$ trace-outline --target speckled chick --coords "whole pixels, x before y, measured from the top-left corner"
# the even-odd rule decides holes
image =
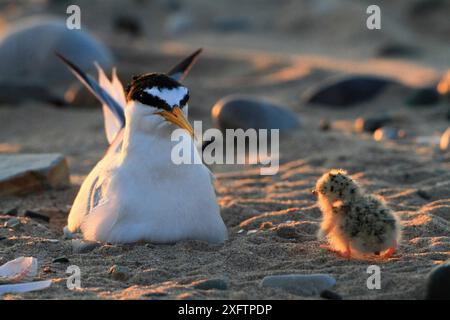
[[[381,199],[373,195],[366,194],[350,176],[343,170],[334,169],[324,174],[317,182],[315,192],[318,198],[318,203],[323,215],[323,219],[318,235],[320,239],[327,238],[332,249],[347,258],[357,255],[378,254],[383,253],[383,257],[388,258],[394,253],[400,240],[401,230],[399,220],[393,211],[389,209]]]

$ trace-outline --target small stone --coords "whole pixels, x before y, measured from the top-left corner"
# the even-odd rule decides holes
[[[395,128],[389,127],[384,127],[377,129],[373,134],[373,136],[374,140],[378,141],[387,140],[395,140],[402,139],[406,137],[406,132],[403,130],[399,130]]]
[[[418,48],[410,46],[405,44],[397,43],[390,43],[386,44],[383,44],[377,51],[377,56],[382,57],[409,57],[418,55],[420,51]]]
[[[426,291],[426,300],[450,300],[450,260],[447,260],[446,262],[432,269],[427,278]]]
[[[431,105],[439,103],[441,96],[437,90],[436,87],[424,87],[426,88],[421,88],[417,89],[407,98],[406,103],[411,106],[426,105]]]
[[[426,191],[422,189],[418,189],[420,190],[417,190],[417,195],[426,200],[430,200],[432,198],[430,194]]]
[[[298,238],[299,235],[298,234],[295,227],[291,226],[281,225],[276,228],[276,232],[277,236],[282,238],[289,239],[293,239]]]
[[[18,214],[18,209],[16,208],[12,208],[5,211],[5,213],[6,215],[15,216]]]
[[[249,235],[257,233],[259,231],[256,229],[251,229],[253,230],[248,230],[247,233],[247,235]]]
[[[72,244],[72,248],[74,253],[86,253],[91,251],[100,246],[100,243],[96,242],[86,241],[78,239],[72,239],[71,244]]]
[[[112,279],[120,281],[125,281],[130,277],[129,270],[126,268],[121,266],[115,265],[113,265],[109,270],[108,272],[110,275]]]
[[[211,113],[212,119],[216,127],[224,131],[227,129],[241,129],[245,130],[250,129],[280,129],[280,131],[295,129],[300,127],[300,122],[297,115],[293,111],[264,100],[254,98],[249,96],[239,95],[233,95],[220,99],[213,107]]]
[[[18,195],[49,188],[60,188],[70,185],[69,172],[66,159],[61,154],[2,154],[0,157],[0,196],[9,195]]]
[[[306,91],[302,98],[303,102],[309,104],[314,104],[328,106],[335,106],[346,107],[355,105],[372,99],[379,94],[389,86],[398,83],[393,80],[385,78],[372,76],[348,76],[344,77],[332,78]]]
[[[142,297],[158,298],[159,297],[167,296],[167,293],[163,291],[157,290],[151,290],[153,291],[149,291],[143,294]]]
[[[328,275],[322,274],[313,274],[309,275],[297,274],[292,274],[288,275],[278,275],[268,276],[264,277],[260,284],[261,287],[279,288],[296,295],[305,296],[317,296],[322,292],[332,287],[336,284],[336,280],[332,277]]]
[[[384,126],[393,120],[392,119],[389,115],[374,115],[376,116],[361,117],[356,119],[354,127],[357,132],[368,132],[372,133],[376,130]]]
[[[20,221],[16,218],[12,218],[8,220],[4,223],[4,227],[9,228],[14,228],[20,225]]]
[[[68,263],[70,262],[68,258],[64,257],[57,257],[59,258],[55,258],[52,262],[53,263],[64,263],[62,264]]]
[[[443,134],[440,139],[440,150],[444,152],[446,152],[450,150],[450,126]]]
[[[330,290],[325,290],[320,293],[320,297],[324,299],[333,300],[341,300],[343,299],[342,296],[335,292]]]
[[[261,223],[261,224],[259,229],[262,230],[267,230],[273,227],[274,227],[273,223],[269,221],[268,221]]]
[[[325,119],[321,119],[319,123],[319,129],[322,131],[329,131],[331,128],[331,124],[329,120]]]
[[[135,37],[142,35],[142,27],[137,17],[126,15],[120,15],[114,19],[114,28],[119,31],[125,32]]]
[[[28,217],[34,219],[41,220],[45,222],[49,222],[50,220],[50,218],[48,216],[40,214],[40,213],[34,211],[28,210],[26,210],[24,214],[25,217]]]
[[[218,278],[216,279],[211,279],[201,280],[194,283],[192,284],[193,288],[200,290],[227,290],[229,281],[228,279]]]
[[[54,271],[48,266],[44,266],[42,271],[45,273],[54,273]]]

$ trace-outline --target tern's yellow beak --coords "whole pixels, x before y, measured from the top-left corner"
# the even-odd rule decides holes
[[[160,115],[165,119],[170,122],[188,131],[191,136],[194,137],[194,131],[192,127],[184,115],[181,109],[177,106],[174,106],[171,111],[166,111],[166,110],[158,112],[155,113],[159,115]]]

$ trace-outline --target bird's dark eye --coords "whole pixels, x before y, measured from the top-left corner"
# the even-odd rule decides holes
[[[179,105],[180,103],[180,107],[184,107],[187,103],[189,99],[190,95],[189,97],[189,93],[186,93],[186,94],[180,102]]]

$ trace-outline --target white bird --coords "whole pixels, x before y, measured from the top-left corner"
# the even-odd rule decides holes
[[[82,185],[70,211],[67,229],[72,233],[81,231],[85,240],[115,243],[127,243],[139,241],[149,241],[155,243],[171,243],[183,240],[202,240],[214,243],[223,243],[227,238],[227,230],[221,216],[212,182],[212,175],[208,168],[202,164],[193,139],[193,130],[187,119],[189,90],[178,82],[184,78],[200,53],[199,49],[176,66],[166,74],[158,73],[145,74],[135,77],[125,92],[114,70],[111,82],[99,66],[99,83],[61,55],[57,54],[78,78],[102,102],[103,106],[106,135],[110,145],[106,153],[88,175]],[[174,164],[171,158],[171,151],[176,142],[171,141],[171,133],[178,127],[185,129],[183,139],[188,139],[197,164]]]

